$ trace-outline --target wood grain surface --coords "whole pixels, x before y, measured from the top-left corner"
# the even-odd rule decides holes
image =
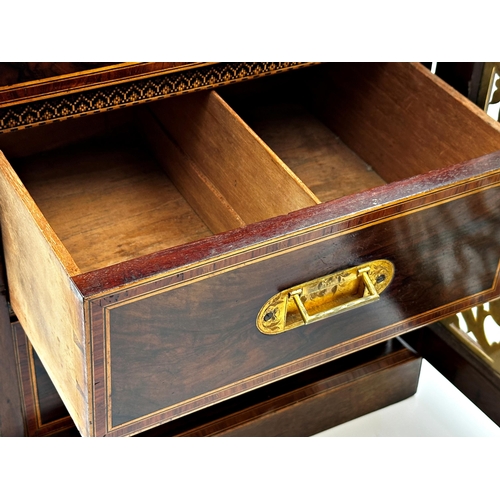
[[[403,347],[396,338],[356,353],[221,403],[139,434],[142,437],[171,436],[239,436],[243,437],[309,436],[399,401],[413,395],[417,389],[421,360],[414,352]]]
[[[88,434],[90,406],[87,362],[87,349],[83,311],[83,299],[68,275],[77,269],[67,251],[45,220],[4,157],[0,153],[0,173],[1,225],[10,295],[10,301],[15,312],[30,338],[69,411],[82,433]]]
[[[246,224],[220,191],[200,169],[196,163],[172,141],[164,131],[163,128],[149,111],[143,111],[141,115],[142,128],[159,164],[167,174],[184,198],[195,211],[206,225],[214,234],[243,226]]]
[[[28,82],[33,80],[37,80],[75,73],[83,71],[94,70],[103,66],[108,66],[113,63],[74,63],[70,62],[54,63],[6,62],[8,63],[0,63],[0,87],[13,85]]]
[[[161,276],[167,276],[163,286],[170,286],[175,282],[212,272],[272,253],[285,251],[299,245],[339,233],[354,230],[359,226],[372,225],[386,218],[394,217],[430,204],[442,203],[470,192],[487,189],[499,182],[500,153],[494,153],[481,158],[369,190],[254,224],[177,248],[162,251],[101,270],[74,276],[75,283],[84,296],[90,297],[119,290],[128,284],[140,285],[154,277],[161,280]],[[191,268],[199,268],[192,273],[185,274]]]
[[[214,435],[228,437],[299,437],[312,435],[402,400],[416,393],[421,363],[421,358],[407,350],[393,353],[309,385],[244,410],[228,418],[219,420],[192,430],[180,435],[197,437]]]
[[[251,106],[246,99],[237,108],[242,117],[252,128],[321,201],[328,201],[378,186],[386,182],[337,136],[295,99],[281,101],[283,95],[278,95],[269,103],[261,105],[254,103],[254,99],[249,99]]]
[[[24,417],[21,400],[19,376],[14,344],[10,324],[9,312],[7,304],[7,292],[5,284],[5,271],[3,261],[3,255],[0,254],[0,437],[17,437],[25,435]]]
[[[317,200],[305,187],[248,129],[214,93],[203,96],[192,96],[161,106],[157,112],[165,124],[167,117],[177,128],[165,135],[155,121],[146,123],[146,132],[152,142],[160,162],[190,204],[186,203],[176,188],[158,166],[140,139],[140,129],[118,129],[115,135],[106,135],[15,160],[15,169],[45,217],[82,272],[87,272],[208,236],[212,233],[203,222],[209,223],[213,231],[223,231],[314,204]],[[110,126],[110,120],[83,120],[90,133],[96,122],[98,131]],[[60,145],[64,139],[71,143],[71,138],[66,132],[54,146]],[[124,124],[133,119],[133,112],[121,117]],[[183,123],[175,113],[187,113]],[[181,138],[180,123],[187,124]],[[79,137],[85,137],[85,127],[77,133]],[[17,150],[5,140],[7,150]],[[169,138],[172,133],[175,137],[175,146]],[[33,134],[21,132],[20,138]],[[36,131],[36,138],[46,135]],[[227,137],[234,137],[230,147]]]
[[[124,129],[120,134],[101,137],[42,155],[35,155],[17,162],[17,170],[22,180],[46,218],[73,258],[82,272],[98,269],[139,256],[199,239],[212,234],[181,195],[139,140],[137,131]]]
[[[54,216],[62,214],[72,233],[62,244],[16,176],[3,160],[0,190],[9,274],[12,266],[13,306],[46,367],[56,366],[50,374],[83,435],[123,435],[133,434],[393,337],[499,295],[500,230],[500,152],[472,160],[468,159],[500,148],[500,128],[415,64],[316,67],[272,83],[290,95],[319,96],[334,133],[363,160],[359,162],[337,145],[334,134],[318,141],[328,145],[327,159],[350,156],[346,169],[359,168],[371,176],[362,162],[368,162],[389,184],[370,188],[360,181],[359,191],[318,205],[300,181],[215,92],[155,103],[154,110],[170,143],[164,151],[179,150],[195,164],[199,181],[220,194],[246,225],[221,234],[193,236],[196,241],[159,242],[139,251],[126,249],[121,257],[119,233],[146,228],[146,234],[157,235],[156,227],[148,233],[148,219],[136,225],[110,223],[110,214],[121,202],[121,169],[132,163],[134,171],[146,169],[155,186],[143,190],[151,193],[159,183],[141,153],[134,157],[140,135],[121,135],[116,145],[107,137],[86,156],[89,146],[68,145],[67,153],[55,150],[45,168],[50,172],[52,160],[59,154],[67,154],[45,188],[50,198],[59,198]],[[259,308],[279,290],[376,259],[389,259],[396,267],[396,277],[377,303],[273,337],[263,336],[254,325]],[[79,270],[80,261],[72,256],[104,241],[104,247],[116,251],[119,259]],[[149,204],[134,173],[126,182],[131,194],[119,211],[124,216],[133,199]],[[65,204],[68,193],[78,196],[87,177],[92,185],[83,202]],[[18,165],[23,178],[40,176],[35,185],[43,186],[46,172]],[[65,370],[51,346],[60,341],[68,353]],[[301,110],[297,115],[316,140],[321,135]],[[303,131],[286,136],[286,147],[293,150]],[[68,253],[69,239],[77,234],[79,242]],[[160,195],[150,207],[158,213]],[[188,227],[183,216],[178,221],[182,230]],[[31,255],[35,257],[18,262],[18,255]],[[313,110],[311,98],[300,103]],[[90,238],[87,228],[98,228]],[[463,164],[440,168],[465,159]],[[50,283],[49,293],[44,293],[44,284]],[[259,88],[269,85],[262,79]]]
[[[159,423],[324,362],[449,315],[451,310],[467,308],[471,304],[499,294],[498,266],[500,261],[499,218],[492,215],[499,199],[500,188],[496,187],[440,204],[394,217],[354,229],[308,244],[299,245],[291,251],[268,255],[228,269],[200,278],[195,271],[172,276],[170,287],[159,291],[159,282],[95,301],[92,310],[95,333],[94,352],[105,350],[111,361],[109,372],[104,365],[94,367],[94,375],[103,375],[112,397],[107,403],[112,411],[111,427],[117,434],[146,425],[146,421]],[[263,336],[254,325],[258,311],[268,298],[279,291],[334,271],[368,262],[379,258],[389,259],[396,267],[394,280],[378,302],[338,316],[275,336]],[[100,324],[107,344],[98,345]]]
[[[417,387],[421,360],[414,352],[404,347],[396,338],[362,351],[224,402],[138,434],[137,437],[196,436],[309,436],[399,401],[413,395]],[[23,378],[23,391],[26,411],[31,412],[27,417],[29,436],[80,436],[70,418],[65,411],[54,387],[33,351],[35,371]],[[18,322],[14,326],[22,373],[29,374],[31,367],[29,362],[31,347]]]
[[[268,76],[313,65],[318,63],[284,62],[232,62],[228,63],[181,63],[177,66],[173,63],[133,63],[104,68],[74,75],[59,77],[44,81],[16,85],[0,88],[0,134],[57,122],[134,105],[227,85],[231,83]]]
[[[216,187],[228,203],[246,224],[263,220],[316,204],[318,200],[300,180],[283,163],[248,127],[215,92],[210,92],[163,101],[152,104],[151,108],[168,133],[179,146],[198,166],[201,171]]]
[[[340,135],[343,141],[388,182],[399,180],[481,156],[500,149],[500,124],[488,116],[470,101],[419,64],[388,63],[384,64],[367,63],[363,64],[338,64],[327,68],[320,78],[312,78],[307,82],[315,109],[324,122]]]
[[[26,435],[30,437],[49,436],[72,429],[74,434],[79,435],[70,416],[40,360],[26,336],[19,322],[12,322],[12,333],[15,340],[16,357],[20,376],[20,382],[24,415],[20,422],[23,422],[26,428]]]
[[[85,141],[96,136],[104,135],[112,129],[125,126],[132,121],[134,114],[127,109],[123,109],[108,113],[96,114],[79,118],[78,120],[68,120],[51,124],[46,127],[35,127],[21,130],[11,133],[0,135],[0,149],[8,159],[15,167],[17,159],[24,158],[66,147],[76,143]]]

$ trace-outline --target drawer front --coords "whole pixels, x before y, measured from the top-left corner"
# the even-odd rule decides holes
[[[96,434],[124,435],[131,434],[196,410],[434,321],[499,294],[498,271],[500,258],[499,175],[493,171],[477,179],[451,183],[378,209],[330,221],[238,251],[212,261],[177,269],[159,279],[91,300],[89,306],[93,335],[92,353],[95,384],[94,399]],[[257,314],[268,299],[282,290],[337,271],[378,259],[388,259],[395,267],[394,278],[378,301],[324,320],[275,335],[264,335],[256,327]],[[472,163],[476,169],[497,164],[497,156]],[[379,193],[382,200],[387,190],[384,186],[364,195],[366,202]],[[317,210],[324,218],[334,212],[334,204],[326,204]],[[92,278],[76,277],[81,288],[92,287]],[[467,164],[463,169],[464,176],[470,174]]]

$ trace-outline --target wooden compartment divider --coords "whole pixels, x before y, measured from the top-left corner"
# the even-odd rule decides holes
[[[6,149],[22,182],[18,184],[26,200],[34,199],[32,212],[41,214],[39,218],[62,261],[72,276],[104,267],[245,225],[313,205],[319,201],[297,177],[254,133],[214,91],[161,102],[129,110],[110,120],[105,115],[86,117],[78,131],[70,123],[69,132],[63,130],[58,140],[49,138],[38,129],[20,132],[33,140],[30,157],[7,141],[0,146]]]
[[[181,159],[189,167],[188,157],[195,163],[200,172],[199,176],[208,178],[223,198],[245,225],[317,204],[319,200],[305,185],[220,97],[216,92],[194,94],[177,99],[160,101],[149,106],[171,139],[185,154]],[[199,204],[200,193],[194,192],[189,198],[196,197]],[[189,190],[189,185],[185,185],[180,189]]]
[[[252,128],[286,164],[311,190],[321,202],[329,201],[367,189],[385,184],[384,180],[366,163],[323,123],[301,104],[286,101],[268,105],[257,105],[244,109],[242,115]]]

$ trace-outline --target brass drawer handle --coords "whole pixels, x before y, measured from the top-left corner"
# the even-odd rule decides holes
[[[272,297],[261,309],[257,317],[257,327],[263,334],[274,335],[303,325],[312,323],[378,300],[381,292],[388,286],[394,275],[394,266],[389,260],[377,260],[372,262],[334,273],[285,290]]]

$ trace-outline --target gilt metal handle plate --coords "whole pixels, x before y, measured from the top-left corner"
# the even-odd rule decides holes
[[[394,275],[394,266],[389,260],[378,260],[321,277],[285,290],[275,295],[268,300],[261,309],[257,317],[257,327],[264,335],[276,335],[297,327],[319,321],[341,313],[373,302],[379,299],[380,295],[388,286]]]

